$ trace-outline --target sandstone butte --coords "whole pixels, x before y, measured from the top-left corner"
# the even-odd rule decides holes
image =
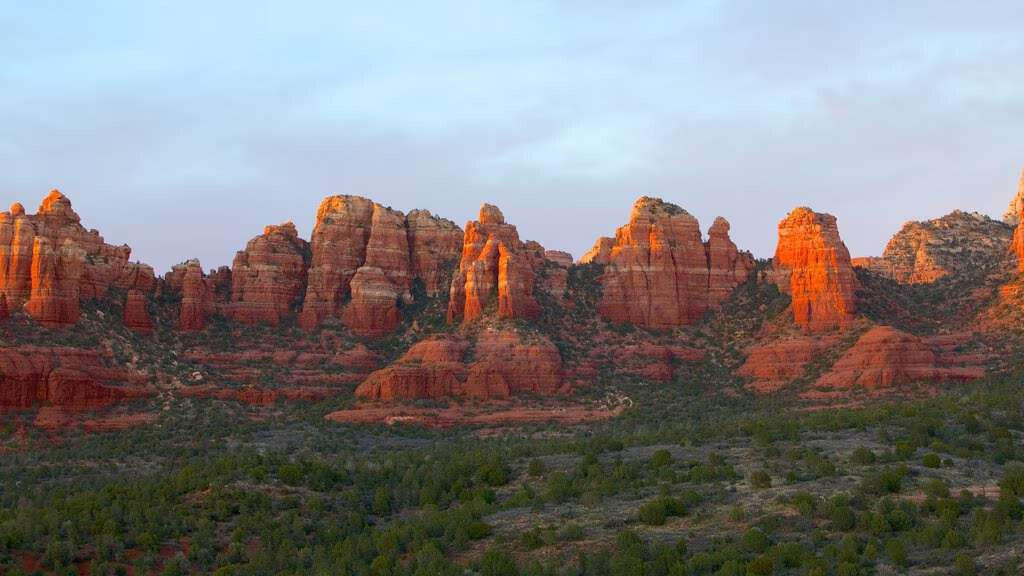
[[[276,226],[267,226],[262,234],[250,240],[244,250],[237,253],[233,261],[231,299],[228,311],[231,318],[244,324],[264,323],[276,326],[283,318],[291,313],[301,298],[306,282],[306,271],[308,267],[309,244],[300,238],[293,223],[289,222]]]
[[[535,335],[525,336],[509,330],[485,330],[478,335],[472,347],[468,340],[457,337],[445,337],[423,341],[414,345],[395,363],[369,375],[356,390],[356,396],[362,400],[388,402],[438,398],[467,398],[479,400],[502,399],[524,393],[549,395],[564,391],[561,358],[557,348],[546,338]]]
[[[8,212],[0,213],[0,293],[4,294],[10,312],[23,310],[38,321],[49,326],[73,325],[79,317],[81,301],[105,297],[112,286],[128,290],[140,288],[134,284],[139,273],[152,277],[152,269],[147,266],[129,262],[131,251],[129,247],[107,245],[96,230],[86,230],[66,197],[55,189],[42,202],[36,214],[27,214],[21,204],[14,203]]]
[[[445,266],[457,258],[463,232],[453,223],[420,210],[413,211],[408,216],[364,198],[353,196],[333,196],[325,199],[319,207],[311,243],[311,259],[300,323],[306,329],[316,328],[325,318],[338,317],[357,334],[375,336],[391,331],[397,323],[399,301],[409,303],[413,300],[412,287],[415,280],[422,281],[428,295],[437,294]]]
[[[515,227],[505,222],[503,214],[496,206],[485,204],[480,210],[478,220],[467,222],[459,266],[452,280],[447,318],[449,322],[470,322],[484,314],[489,304],[497,299],[497,316],[501,318],[532,318],[540,315],[540,308],[534,296],[534,284],[537,272],[546,260],[543,247],[535,242],[522,242]]]
[[[791,296],[794,321],[800,327],[811,332],[827,331],[847,326],[854,318],[856,280],[848,250],[840,238],[835,217],[828,214],[817,213],[806,207],[794,209],[779,225],[777,249],[773,261],[776,281],[780,289]]]
[[[604,294],[598,310],[605,319],[618,323],[632,323],[654,329],[668,329],[698,322],[708,310],[718,308],[740,283],[744,283],[754,267],[753,257],[748,253],[740,253],[729,237],[729,223],[722,218],[717,218],[709,232],[709,240],[704,242],[697,219],[681,208],[657,198],[642,197],[634,203],[628,224],[618,229],[614,240],[602,237],[583,258],[581,262],[605,264],[605,270],[601,280]]]
[[[1006,224],[978,213],[955,211],[947,215],[933,220],[908,222],[888,242],[881,258],[860,258],[852,260],[855,267],[864,268],[902,284],[920,284],[931,283],[945,277],[966,272],[977,267],[979,262],[1000,262],[1012,240],[1013,229]]]
[[[180,307],[178,313],[177,328],[188,333],[205,329],[208,318],[215,312],[227,310],[232,281],[230,268],[225,266],[211,272],[209,276],[205,274],[199,260],[193,259],[176,265],[164,276],[164,288],[180,297]]]

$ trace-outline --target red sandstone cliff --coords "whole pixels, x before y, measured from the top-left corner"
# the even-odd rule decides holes
[[[366,336],[379,336],[391,331],[397,325],[399,300],[408,303],[412,301],[412,281],[421,279],[428,295],[436,295],[445,269],[456,255],[463,234],[452,222],[432,216],[428,211],[416,210],[407,215],[356,196],[333,196],[324,200],[319,207],[311,244],[312,257],[300,324],[309,330],[327,318],[338,317],[356,333]]]
[[[512,331],[486,330],[477,337],[473,346],[463,339],[447,337],[424,341],[414,345],[397,362],[370,375],[356,390],[356,396],[364,400],[389,402],[431,398],[453,398],[466,397],[481,400],[498,399],[526,393],[546,395],[554,394],[563,389],[563,376],[561,358],[557,348],[548,340],[538,335],[524,336]]]
[[[245,250],[238,252],[233,263],[231,276],[232,280],[231,303],[228,309],[230,317],[245,324],[262,323],[276,325],[295,308],[305,288],[308,263],[309,244],[300,238],[293,223],[289,222],[278,226],[267,226],[262,234],[249,241]]]
[[[126,246],[112,246],[105,243],[97,231],[84,229],[66,196],[55,190],[43,200],[36,214],[27,214],[21,204],[14,203],[8,212],[0,213],[0,293],[4,294],[10,311],[24,310],[39,322],[53,326],[73,325],[79,318],[79,301],[105,297],[111,287],[116,286],[126,289],[152,290],[152,284],[144,287],[137,285],[137,275],[149,268],[129,262],[131,250]]]
[[[697,219],[679,207],[656,198],[642,197],[633,205],[629,223],[617,230],[614,242],[610,247],[606,239],[600,239],[582,261],[607,264],[602,278],[603,296],[600,306],[600,315],[613,322],[624,323],[628,322],[655,329],[668,329],[697,322],[709,309],[716,308],[727,299],[737,285],[745,281],[753,267],[753,258],[748,254],[739,252],[728,236],[729,226],[725,219],[717,218],[709,233],[711,239],[705,244]]]
[[[460,264],[452,280],[448,312],[448,322],[469,322],[483,315],[490,302],[496,299],[498,318],[533,318],[540,314],[540,308],[533,294],[536,273],[545,260],[543,247],[535,242],[522,243],[515,226],[506,223],[501,212],[497,207],[485,204],[480,211],[478,220],[467,223]]]
[[[118,368],[108,368],[99,352],[70,348],[49,348],[26,346],[20,347],[0,348],[0,411],[6,409],[21,410],[47,405],[58,407],[64,410],[90,410],[104,407],[122,400],[151,394],[151,389],[139,385],[146,379],[143,375]],[[110,381],[129,382],[131,386],[107,386]]]
[[[779,240],[773,263],[779,288],[791,296],[794,319],[797,325],[809,331],[826,331],[847,325],[853,318],[855,310],[855,295],[856,281],[848,250],[841,240],[834,216],[814,212],[808,208],[803,207],[793,210],[779,225]]]

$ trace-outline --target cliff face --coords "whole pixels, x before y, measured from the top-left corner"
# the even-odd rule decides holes
[[[42,201],[36,214],[27,214],[20,203],[13,204],[8,212],[0,213],[0,288],[11,311],[23,310],[41,323],[52,326],[75,324],[79,316],[79,303],[84,300],[104,298],[113,286],[129,289],[141,267],[152,275],[152,269],[129,262],[131,250],[126,246],[112,246],[105,243],[97,231],[84,229],[66,196],[55,190]]]
[[[779,241],[773,262],[778,288],[791,296],[793,313],[796,324],[807,331],[816,332],[841,328],[852,321],[855,310],[855,294],[856,281],[849,253],[840,237],[835,216],[813,212],[808,208],[801,207],[794,210],[779,224]]]
[[[1011,226],[1016,226],[1021,223],[1021,217],[1024,212],[1024,171],[1023,169],[1019,181],[1018,192],[1011,201],[1003,217],[1004,223]]]
[[[516,332],[503,330],[487,330],[480,333],[471,346],[469,341],[458,338],[444,338],[424,341],[416,344],[397,362],[370,375],[356,390],[356,396],[365,400],[390,402],[420,399],[469,398],[480,400],[500,399],[525,393],[552,395],[563,389],[563,375],[561,358],[557,348],[547,339],[535,336],[526,338]]]
[[[945,338],[924,339],[886,326],[875,326],[863,334],[852,347],[843,354],[826,374],[822,375],[806,395],[817,396],[835,394],[852,389],[861,389],[873,394],[904,385],[919,383],[934,383],[949,380],[965,381],[984,377],[984,368],[975,364],[976,359],[959,355],[955,350],[958,342]]]
[[[324,200],[319,207],[311,244],[312,255],[300,324],[310,330],[327,318],[339,317],[355,332],[366,335],[381,335],[392,330],[397,323],[398,301],[412,302],[412,282],[421,279],[428,295],[436,295],[446,266],[454,257],[463,234],[453,223],[419,210],[411,212],[408,217],[399,212],[356,196],[333,196]]]
[[[614,244],[600,238],[582,261],[607,264],[602,278],[603,298],[600,307],[601,316],[613,322],[636,324],[654,329],[668,329],[697,322],[708,310],[716,308],[727,299],[737,285],[745,281],[753,266],[753,258],[748,254],[740,253],[729,238],[729,224],[719,217],[711,228],[709,241],[704,243],[697,219],[679,207],[655,198],[642,197],[634,204],[629,223],[617,230]]]
[[[19,347],[0,348],[0,410],[22,410],[46,405],[73,411],[92,410],[105,407],[119,401],[152,394],[150,389],[139,384],[145,380],[144,375],[119,368],[109,368],[99,352],[72,348],[52,348],[25,346]],[[108,386],[109,381],[129,382],[128,386]]]
[[[864,274],[862,315],[856,315],[854,268],[833,216],[798,207],[781,222],[773,267],[740,293],[735,290],[754,270],[754,260],[731,240],[729,223],[718,217],[703,236],[698,220],[681,208],[655,198],[640,198],[614,238],[601,238],[581,260],[598,266],[575,266],[571,255],[523,240],[497,207],[485,204],[464,232],[453,223],[416,209],[407,215],[358,196],[333,196],[321,202],[311,243],[300,238],[293,223],[268,227],[238,252],[232,266],[205,273],[196,259],[176,266],[158,283],[151,267],[129,262],[129,248],[106,245],[96,231],[85,231],[67,199],[55,191],[32,216],[17,204],[0,216],[0,332],[42,338],[48,334],[35,323],[65,327],[79,319],[82,301],[100,299],[76,330],[92,330],[111,321],[143,334],[173,322],[182,332],[204,331],[216,316],[215,332],[141,340],[116,330],[116,339],[140,345],[121,361],[135,365],[158,344],[175,347],[159,363],[174,356],[195,364],[195,372],[164,373],[149,364],[153,380],[197,387],[192,396],[240,400],[266,406],[280,400],[325,398],[359,382],[358,398],[396,403],[424,398],[493,400],[532,394],[550,395],[609,378],[635,378],[663,386],[706,368],[735,370],[758,393],[803,383],[806,397],[826,398],[853,390],[903,390],[902,385],[978,377],[988,360],[957,357],[955,348],[924,334],[961,329],[941,314],[930,325],[901,322],[906,315],[927,315],[926,289],[947,286],[901,286]],[[858,262],[903,283],[923,283],[951,275],[967,279],[951,288],[987,303],[1007,281],[1008,274],[966,275],[981,264],[1011,266],[1014,250],[1024,272],[1024,223],[1011,241],[1009,226],[977,215],[958,212],[935,221],[908,224],[890,243],[883,258]],[[10,407],[107,405],[121,398],[107,359],[83,359],[82,352],[56,348],[9,355],[0,390]],[[277,325],[295,317],[311,334],[238,329],[243,324]],[[770,281],[790,295],[796,329],[777,315],[786,300],[763,284]],[[706,321],[696,329],[664,334],[608,327],[603,320],[665,331]],[[354,342],[394,335],[376,355]],[[901,330],[872,328],[857,342],[847,339],[873,323],[898,325]],[[734,346],[748,351],[742,367],[732,365]],[[122,303],[123,316],[109,318],[113,298]],[[407,351],[397,361],[384,365],[396,345]],[[245,385],[244,391],[218,385],[217,379]],[[728,300],[730,313],[706,317]],[[410,305],[424,295],[432,300]]]
[[[941,218],[927,221],[909,222],[889,241],[881,258],[863,258],[855,260],[855,265],[904,284],[926,284],[951,275],[959,275],[985,265],[1001,262],[1012,240],[1013,228],[981,214],[956,211]]]
[[[309,244],[298,237],[297,231],[293,223],[289,222],[278,226],[268,226],[261,235],[249,241],[245,250],[238,252],[232,266],[232,282],[230,316],[237,321],[248,324],[261,323],[276,325],[295,308],[306,285],[306,273],[308,266]]]
[[[501,212],[497,207],[485,204],[480,211],[478,220],[467,223],[459,267],[452,280],[448,312],[448,322],[470,322],[483,315],[489,303],[496,298],[498,318],[533,318],[540,314],[540,308],[533,294],[535,275],[545,260],[543,247],[534,242],[522,243],[515,227],[506,223]]]

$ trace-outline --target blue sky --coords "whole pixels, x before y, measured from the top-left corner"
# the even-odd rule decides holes
[[[308,238],[318,201],[329,194],[360,194],[402,210],[425,208],[464,224],[484,201],[498,204],[525,237],[578,254],[627,220],[630,203],[640,195],[662,196],[694,212],[706,229],[718,214],[729,218],[736,243],[762,257],[773,253],[777,222],[795,205],[836,213],[843,237],[855,255],[878,254],[904,220],[937,217],[958,207],[1000,215],[1014,192],[1024,161],[1024,12],[1017,1],[957,2],[626,1],[406,2],[26,2],[0,1],[0,202],[22,201],[31,211],[50,188],[60,187],[72,200],[87,226],[98,228],[110,242],[132,244],[136,257],[165,270],[175,262],[198,256],[207,267],[225,263],[267,224],[293,219]]]

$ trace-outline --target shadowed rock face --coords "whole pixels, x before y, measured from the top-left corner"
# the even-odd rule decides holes
[[[424,341],[416,344],[397,362],[370,375],[356,390],[356,396],[364,400],[391,402],[419,399],[466,398],[481,400],[499,399],[526,393],[552,395],[563,389],[563,373],[561,359],[557,347],[545,338],[532,336],[527,339],[513,331],[486,330],[477,337],[473,347],[467,340],[451,337]]]
[[[729,224],[724,219],[718,218],[710,230],[710,240],[705,244],[697,219],[679,207],[656,198],[642,197],[634,204],[628,225],[618,228],[614,242],[601,238],[581,261],[606,264],[605,272],[602,278],[603,292],[600,313],[605,319],[620,323],[632,323],[655,329],[668,329],[697,322],[708,310],[717,308],[748,275],[753,268],[753,258],[748,254],[739,252],[728,236]]]
[[[127,293],[124,306],[123,319],[123,323],[125,327],[131,330],[142,333],[147,333],[153,330],[154,325],[148,309],[148,300],[145,294],[141,291],[137,289],[132,289]]]
[[[266,227],[263,234],[249,241],[245,250],[237,253],[232,268],[232,287],[229,314],[233,319],[246,324],[262,323],[277,325],[283,318],[291,313],[305,288],[308,263],[309,246],[307,242],[299,238],[294,224],[289,222],[281,225]]]
[[[929,341],[887,326],[875,326],[859,338],[855,345],[842,355],[829,372],[824,375],[815,383],[814,387],[820,394],[856,388],[872,391],[884,390],[905,384],[951,380],[969,380],[984,376],[984,369],[958,357],[938,340]]]
[[[478,220],[467,223],[459,267],[452,280],[448,312],[448,322],[470,322],[484,314],[489,302],[496,298],[498,318],[533,318],[540,314],[540,308],[533,295],[535,275],[545,260],[543,247],[534,242],[522,243],[515,227],[505,222],[502,213],[497,207],[485,204],[481,209]]]
[[[412,281],[421,279],[428,295],[437,295],[446,266],[456,258],[463,234],[453,223],[421,210],[412,211],[408,217],[399,212],[356,196],[332,196],[320,204],[311,244],[312,255],[300,324],[310,330],[328,317],[339,317],[358,334],[379,336],[391,331],[397,325],[398,301],[412,302]]]
[[[793,210],[779,225],[779,240],[773,263],[779,288],[791,296],[794,319],[797,325],[811,332],[831,330],[845,326],[852,320],[855,310],[855,294],[856,282],[849,253],[840,237],[834,216],[814,212],[808,208],[803,207]]]
[[[55,189],[42,201],[36,214],[27,214],[20,203],[13,204],[8,212],[0,213],[0,288],[11,311],[23,310],[42,323],[53,326],[69,325],[78,321],[80,301],[105,297],[112,286],[152,292],[154,284],[137,286],[137,276],[141,273],[152,278],[152,269],[147,266],[128,263],[131,251],[127,246],[114,247],[105,243],[96,230],[86,230],[66,197]]]
[[[422,279],[427,296],[436,296],[449,288],[447,281],[447,273],[453,269],[461,253],[463,241],[463,231],[454,222],[434,216],[430,212],[423,210],[413,210],[406,216],[413,277]]]
[[[139,385],[114,387],[105,385],[109,380],[125,381],[137,384],[145,380],[145,376],[120,369],[106,367],[98,352],[71,348],[25,347],[0,348],[0,410],[22,410],[46,405],[72,411],[98,409],[129,398],[150,395],[152,391]]]

